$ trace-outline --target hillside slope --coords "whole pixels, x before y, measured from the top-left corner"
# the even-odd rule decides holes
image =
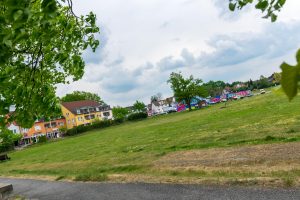
[[[159,181],[166,182],[172,181],[179,182],[200,182],[207,181],[218,182],[233,182],[252,179],[259,180],[267,180],[271,182],[275,180],[289,184],[299,183],[300,171],[300,159],[297,158],[298,154],[300,137],[300,97],[289,103],[286,97],[278,92],[275,92],[226,103],[228,107],[221,109],[222,103],[211,107],[191,112],[176,113],[163,116],[159,116],[139,122],[129,122],[121,125],[99,130],[95,130],[85,134],[60,140],[42,145],[36,145],[21,151],[11,153],[11,161],[0,163],[0,175],[5,176],[13,176],[38,177],[45,176],[60,179],[65,179],[99,181],[103,180],[122,181],[138,181],[155,182]],[[283,154],[282,158],[273,163],[269,162],[268,157],[252,162],[246,163],[249,167],[240,171],[237,166],[235,170],[231,169],[236,164],[241,165],[237,162],[225,165],[209,166],[199,164],[176,166],[159,164],[178,153],[179,157],[184,156],[195,156],[188,152],[197,151],[196,155],[201,159],[201,151],[225,151],[229,148],[240,149],[242,150],[244,146],[266,144],[274,144],[292,142],[295,151],[286,152],[296,156],[286,162]],[[289,161],[289,168],[275,166]],[[263,164],[259,170],[250,167],[257,164]],[[284,148],[266,149],[277,151]],[[229,155],[223,154],[225,161]],[[246,153],[242,159],[247,159]],[[217,155],[211,152],[212,156]],[[262,152],[265,148],[260,148]],[[182,158],[188,162],[190,160]]]

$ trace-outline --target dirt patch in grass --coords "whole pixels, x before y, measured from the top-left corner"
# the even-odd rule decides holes
[[[300,167],[300,142],[293,142],[295,143],[272,144],[262,145],[248,146],[225,148],[210,149],[202,150],[198,150],[180,151],[171,153],[164,156],[158,160],[154,163],[155,167],[160,168],[188,168],[201,167],[205,168],[214,167],[218,168],[231,167],[255,167],[264,166],[268,168],[276,166],[276,167],[286,169],[287,166],[292,167]]]

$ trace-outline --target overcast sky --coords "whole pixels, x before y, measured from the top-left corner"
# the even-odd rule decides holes
[[[84,57],[86,63],[85,74],[82,80],[66,85],[58,85],[57,95],[62,96],[75,90],[87,91],[99,94],[104,101],[113,106],[125,106],[133,104],[137,99],[149,103],[151,96],[159,92],[165,97],[172,96],[171,88],[166,82],[171,72],[182,72],[185,76],[192,75],[205,81],[214,80],[222,80],[228,82],[240,80],[244,81],[257,78],[261,75],[269,76],[275,71],[280,71],[279,67],[283,60],[294,65],[296,49],[300,47],[300,0],[288,0],[276,23],[271,23],[270,20],[262,19],[262,14],[258,11],[249,7],[239,12],[232,13],[228,9],[228,0],[112,0],[108,1],[100,0],[72,0],[77,14],[85,14],[91,11],[97,15],[98,24],[101,30],[99,37],[101,45],[95,53],[86,50]]]

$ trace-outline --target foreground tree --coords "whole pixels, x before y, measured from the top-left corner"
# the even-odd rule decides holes
[[[73,93],[69,94],[67,94],[63,97],[61,99],[62,102],[68,102],[84,100],[91,100],[95,101],[99,103],[104,103],[100,96],[96,95],[98,94],[82,91],[74,91]]]
[[[95,51],[100,42],[95,39],[95,34],[99,32],[99,28],[96,25],[96,16],[92,13],[85,16],[77,16],[73,13],[71,0],[2,0],[0,3],[0,33],[1,37],[0,44],[0,124],[2,127],[9,122],[5,118],[9,111],[9,106],[15,105],[15,112],[11,114],[9,120],[11,121],[15,120],[20,125],[24,127],[31,127],[35,119],[45,116],[49,116],[56,108],[59,102],[55,94],[56,85],[60,83],[67,83],[70,78],[75,81],[79,79],[83,76],[85,63],[82,58],[82,53],[86,48],[90,47]]]
[[[299,49],[296,54],[296,58],[297,64],[294,66],[288,64],[284,62],[280,67],[282,69],[281,84],[284,91],[290,100],[292,100],[297,94],[300,87],[300,49]],[[271,21],[274,22],[277,20],[277,14],[282,8],[285,4],[287,0],[229,0],[229,8],[232,12],[236,9],[241,9],[247,5],[250,4],[255,3],[255,8],[260,10],[265,14],[264,18],[271,18]]]
[[[203,86],[202,85],[202,80],[200,79],[194,79],[193,76],[188,77],[190,78],[185,79],[182,75],[181,73],[173,73],[172,72],[168,81],[171,85],[171,89],[173,90],[174,94],[175,97],[177,101],[185,101],[189,108],[190,111],[191,109],[191,99],[197,96],[205,97],[207,96],[207,92]]]

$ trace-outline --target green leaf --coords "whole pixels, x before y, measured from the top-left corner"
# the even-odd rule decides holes
[[[297,95],[299,76],[299,66],[295,67],[296,66],[291,66],[286,63],[284,63],[280,66],[282,70],[282,77],[281,84],[284,91],[290,100],[291,100]]]
[[[229,9],[232,11],[234,11],[236,7],[236,3],[234,3],[230,2],[229,5]]]
[[[4,40],[4,44],[11,48],[12,46],[12,41],[10,40]]]
[[[272,13],[271,16],[271,22],[275,22],[277,19],[277,15],[276,15]]]
[[[282,6],[285,4],[286,0],[278,0],[279,5]]]
[[[22,10],[17,10],[17,11],[13,13],[13,17],[16,22],[21,16],[22,16],[23,12]]]
[[[261,10],[262,12],[265,11],[269,4],[267,0],[262,0],[264,1],[259,1],[255,6],[256,8]]]
[[[298,63],[299,66],[300,62],[300,48],[297,52],[296,57],[296,59]]]

